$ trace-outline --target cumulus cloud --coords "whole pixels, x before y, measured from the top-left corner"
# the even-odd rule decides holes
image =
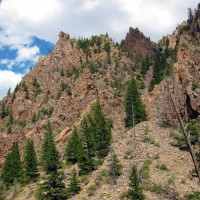
[[[23,75],[21,74],[14,73],[13,71],[5,70],[0,70],[0,100],[6,95],[9,88],[11,88],[11,91],[13,91],[17,83],[19,83],[21,80]]]
[[[29,34],[25,34],[21,35],[10,31],[6,31],[5,29],[1,29],[0,32],[0,48],[2,49],[6,47],[7,47],[11,50],[15,50],[16,52],[16,57],[11,59],[10,59],[8,54],[8,58],[1,58],[1,55],[0,58],[0,64],[2,65],[6,65],[8,70],[9,68],[10,70],[14,67],[13,66],[25,67],[24,62],[34,63],[32,64],[34,64],[39,57],[40,51],[38,47],[36,45],[32,46],[33,41],[31,36]]]
[[[38,37],[49,41],[56,42],[58,33],[61,29],[75,37],[82,36],[90,36],[93,34],[98,34],[108,32],[114,38],[120,40],[124,38],[129,26],[138,27],[148,36],[155,40],[161,39],[162,35],[167,34],[173,31],[177,24],[182,22],[187,16],[187,7],[196,7],[199,2],[198,0],[189,1],[187,0],[164,0],[166,1],[158,0],[78,0],[70,0],[66,1],[58,0],[17,0],[19,1],[11,0],[2,1],[0,8],[0,23],[6,30],[10,30],[22,34],[27,33],[38,36]]]
[[[174,30],[178,23],[180,23],[187,18],[187,8],[190,7],[195,8],[199,2],[199,0],[194,0],[190,1],[186,0],[139,0],[69,0],[65,1],[61,0],[5,0],[1,2],[0,9],[0,50],[6,46],[16,51],[16,57],[11,59],[3,57],[0,60],[0,65],[6,65],[8,69],[12,69],[14,65],[18,64],[20,67],[24,67],[26,61],[35,62],[39,55],[39,47],[32,45],[32,36],[36,36],[47,41],[55,42],[57,41],[58,33],[62,30],[68,33],[73,37],[88,37],[94,35],[108,32],[110,37],[118,41],[124,38],[129,27],[132,26],[133,28],[138,27],[146,36],[150,36],[151,39],[155,41],[159,40],[164,35],[169,34]],[[14,79],[21,77],[20,74],[11,73],[11,71],[0,71],[0,80],[1,82],[3,73],[10,73],[10,77],[15,77]],[[0,94],[3,88],[7,90],[8,81],[6,85],[0,84]]]

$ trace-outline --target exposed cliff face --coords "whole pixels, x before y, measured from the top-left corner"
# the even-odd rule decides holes
[[[116,123],[120,126],[123,124],[124,116],[123,96],[124,92],[122,88],[129,77],[129,73],[132,69],[133,63],[125,54],[121,55],[120,50],[112,43],[111,39],[104,36],[99,36],[101,43],[100,48],[95,44],[88,48],[92,55],[87,57],[83,50],[77,45],[78,40],[73,39],[67,34],[60,32],[58,41],[55,47],[55,50],[51,52],[49,56],[40,58],[34,69],[31,70],[23,79],[19,86],[18,92],[16,90],[14,99],[12,103],[13,93],[10,97],[6,97],[2,100],[1,105],[4,103],[7,108],[12,109],[12,114],[15,122],[12,126],[12,133],[8,135],[6,125],[9,120],[9,116],[0,119],[0,163],[2,164],[5,156],[12,147],[14,141],[19,141],[21,149],[23,149],[26,139],[30,137],[34,139],[37,146],[40,147],[44,132],[44,126],[49,119],[55,135],[55,139],[60,147],[61,153],[65,148],[66,138],[71,131],[71,127],[75,125],[79,126],[82,116],[89,111],[92,103],[96,100],[98,95],[106,115],[116,119]],[[109,43],[110,47],[110,62],[108,59],[108,54],[104,49],[104,43]],[[29,97],[26,99],[26,93],[24,89],[24,83],[28,89]],[[24,120],[27,124],[23,127],[19,125],[20,120]],[[38,119],[34,124],[32,119],[35,114]],[[93,62],[95,68],[94,72],[90,69]],[[33,82],[36,78],[39,87]],[[118,83],[114,84],[114,79]],[[65,74],[61,75],[62,70]],[[123,66],[127,66],[125,70]]]
[[[116,185],[111,184],[109,177],[101,176],[103,170],[109,170],[110,154],[105,158],[104,163],[95,171],[91,175],[87,181],[81,183],[83,190],[72,199],[86,198],[91,199],[101,199],[105,198],[116,199],[128,188],[129,177],[132,165],[136,163],[141,171],[145,160],[152,160],[149,179],[144,178],[143,183],[152,183],[162,187],[162,193],[158,194],[147,189],[145,193],[149,200],[166,199],[172,199],[173,195],[182,196],[186,193],[199,188],[196,178],[188,179],[193,165],[188,152],[183,152],[173,145],[174,141],[169,136],[172,127],[164,129],[158,125],[157,121],[167,125],[176,125],[176,116],[170,101],[165,79],[149,93],[147,88],[152,78],[152,65],[146,76],[146,88],[141,91],[143,100],[147,108],[149,121],[140,123],[128,132],[124,127],[124,101],[126,81],[134,74],[142,79],[144,75],[140,75],[140,70],[133,68],[138,61],[143,56],[152,54],[156,46],[137,29],[130,28],[126,38],[122,43],[122,49],[136,55],[135,60],[132,60],[113,43],[111,39],[102,35],[90,40],[87,50],[80,47],[79,40],[71,39],[69,35],[63,32],[59,32],[59,39],[54,50],[46,57],[41,57],[35,67],[23,79],[19,86],[18,90],[9,97],[5,97],[0,103],[11,110],[14,120],[11,134],[7,134],[7,125],[9,121],[9,115],[0,119],[0,164],[2,164],[6,155],[11,149],[15,141],[19,141],[20,150],[23,150],[27,138],[33,138],[38,155],[43,137],[45,125],[49,119],[53,130],[54,138],[60,154],[63,158],[67,138],[71,133],[74,124],[79,128],[83,116],[90,111],[92,103],[99,97],[104,113],[113,119],[114,123],[112,134],[112,149],[117,155],[123,167],[123,171]],[[197,19],[187,32],[180,33],[178,28],[169,38],[169,48],[177,49],[177,61],[172,66],[172,77],[168,78],[170,83],[170,88],[182,117],[186,120],[199,117],[200,111],[200,34],[198,29],[192,27],[199,27]],[[34,191],[37,186],[36,182],[18,195],[17,199],[25,199],[26,195],[34,199]],[[92,196],[88,196],[88,188],[94,184],[98,185],[96,193]],[[159,171],[158,166],[165,163],[169,170],[167,172]],[[166,38],[160,43],[161,47],[166,48]],[[183,180],[188,184],[182,184]],[[29,90],[27,95],[26,86]],[[33,120],[34,114],[37,119]],[[29,191],[32,186],[33,192]],[[69,179],[66,174],[65,179]]]
[[[180,111],[182,117],[186,122],[190,119],[196,119],[200,114],[200,33],[199,29],[193,27],[198,27],[198,23],[199,19],[195,19],[190,26],[189,30],[180,33],[180,26],[176,33],[175,31],[172,36],[168,36],[169,40],[169,47],[174,47],[174,38],[178,38],[176,46],[177,52],[177,61],[172,67],[172,77],[168,79],[170,83],[170,88],[175,100],[177,107]],[[153,92],[150,93],[149,100],[146,100],[150,107],[149,106],[150,115],[156,117],[161,116],[161,121],[171,125],[176,125],[176,118],[169,96],[165,78],[161,84],[156,87]],[[165,47],[166,38],[159,43]],[[153,113],[151,107],[156,104],[154,112]],[[187,24],[182,24],[182,27],[186,25]]]
[[[123,41],[122,39],[121,45],[123,50],[134,54],[139,57],[146,55],[151,55],[156,47],[156,44],[152,42],[149,38],[145,37],[143,33],[138,30],[138,28],[134,29],[131,27],[130,27],[125,39]]]

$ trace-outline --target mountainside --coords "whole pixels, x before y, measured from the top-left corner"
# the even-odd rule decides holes
[[[181,136],[178,121],[170,97],[170,91],[183,122],[188,125],[184,128],[193,136],[192,143],[199,161],[199,136],[200,125],[199,121],[200,109],[200,6],[189,19],[178,27],[173,34],[166,36],[156,44],[152,42],[137,29],[130,28],[126,38],[122,41],[121,46],[115,44],[107,35],[93,36],[89,39],[82,38],[73,40],[70,35],[61,31],[54,50],[47,56],[41,57],[34,67],[22,80],[11,94],[8,90],[8,94],[0,103],[0,166],[5,166],[5,159],[18,141],[21,155],[23,159],[25,146],[27,139],[33,139],[39,164],[39,172],[40,176],[36,182],[24,183],[20,186],[17,184],[18,180],[14,181],[13,186],[9,190],[5,191],[6,197],[1,199],[36,199],[36,192],[48,177],[48,173],[43,171],[42,143],[45,139],[47,130],[52,133],[58,152],[60,165],[58,178],[62,177],[65,186],[72,185],[70,176],[77,172],[80,183],[81,190],[76,186],[77,191],[71,193],[70,199],[128,199],[127,192],[130,188],[130,176],[133,165],[137,166],[141,186],[147,199],[151,200],[168,199],[189,200],[183,196],[194,191],[200,192],[198,179],[193,170],[194,166],[185,141]],[[83,134],[84,119],[91,120],[93,132],[96,127],[95,121],[92,117],[100,119],[98,112],[94,113],[94,102],[100,102],[105,119],[101,115],[101,120],[105,120],[101,125],[106,127],[104,133],[112,127],[112,138],[108,155],[102,158],[93,155],[95,164],[92,172],[86,175],[81,174],[79,163],[66,163],[66,144],[74,133],[75,127]],[[133,111],[133,101],[132,103],[133,127],[126,127],[126,114],[125,109],[127,101],[129,83],[130,79],[135,80],[145,106],[148,120],[136,124],[135,120],[138,116]],[[114,159],[113,155],[117,156],[119,164],[119,177],[110,170]],[[90,149],[85,150],[83,145],[83,152],[90,153]],[[75,146],[79,143],[75,141],[71,146]],[[131,94],[133,99],[136,98],[136,94]],[[82,135],[80,141],[85,139]],[[25,161],[21,159],[24,167]],[[140,107],[139,102],[135,107]]]

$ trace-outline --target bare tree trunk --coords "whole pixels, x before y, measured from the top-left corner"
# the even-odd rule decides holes
[[[171,100],[175,111],[177,117],[180,125],[183,132],[183,134],[186,140],[188,148],[189,148],[189,151],[191,155],[195,169],[196,172],[198,177],[200,183],[200,173],[198,163],[196,158],[195,153],[192,146],[189,136],[185,128],[184,129],[184,125],[179,112],[178,111],[176,106],[175,101],[170,91],[169,84],[168,80],[167,79],[166,77],[167,86],[170,97]]]

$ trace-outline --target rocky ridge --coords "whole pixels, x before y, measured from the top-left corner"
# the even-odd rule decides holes
[[[112,184],[108,177],[100,177],[103,169],[108,169],[109,155],[101,166],[88,177],[86,181],[82,180],[83,191],[72,199],[118,199],[128,187],[128,179],[132,164],[136,163],[141,170],[145,160],[151,160],[149,177],[143,177],[143,184],[147,198],[151,200],[181,198],[185,194],[198,189],[197,178],[192,176],[190,172],[193,168],[189,153],[181,151],[177,148],[174,140],[169,137],[172,128],[164,128],[159,125],[176,125],[176,117],[170,101],[165,79],[149,93],[146,89],[140,91],[148,112],[149,121],[140,123],[128,132],[124,127],[124,94],[125,84],[132,74],[136,75],[140,74],[137,64],[138,60],[131,57],[115,45],[111,39],[103,35],[90,39],[90,45],[85,49],[80,47],[79,40],[73,39],[66,33],[60,32],[58,41],[54,50],[46,57],[41,57],[36,65],[22,80],[17,91],[2,100],[0,104],[12,109],[12,114],[15,122],[12,126],[12,133],[8,135],[6,125],[9,120],[9,115],[0,120],[0,160],[1,164],[15,141],[19,141],[19,145],[22,151],[27,138],[33,138],[39,155],[41,143],[44,133],[44,127],[48,119],[51,123],[56,143],[62,159],[67,139],[71,132],[73,125],[80,127],[81,119],[91,108],[92,103],[99,97],[105,114],[114,120],[113,139],[112,149],[116,152],[123,166],[123,174],[118,180],[116,185]],[[172,37],[168,35],[170,48],[177,48],[177,61],[172,64],[172,77],[168,78],[170,83],[170,89],[174,96],[182,117],[186,120],[198,117],[200,112],[199,92],[200,68],[199,30],[192,27],[198,26],[198,19],[187,32],[180,33],[176,32]],[[139,58],[147,53],[151,55],[155,46],[147,38],[149,45],[145,45],[143,34],[137,29],[131,29],[122,45],[129,52],[129,42],[134,54],[136,46],[145,48],[138,52]],[[37,188],[37,183],[20,189],[16,199],[35,199],[33,191]],[[94,195],[88,196],[88,188],[94,184],[98,185]],[[149,183],[159,186],[159,191],[151,191]],[[131,38],[135,33],[138,45],[134,46]],[[168,169],[163,171],[159,169],[160,164],[165,164]],[[151,78],[152,68],[146,74]],[[33,123],[34,114],[39,118]],[[146,88],[150,82],[145,81]],[[28,99],[26,90],[25,84],[28,89]],[[110,50],[106,48],[109,44]],[[24,126],[21,122],[26,122]]]

